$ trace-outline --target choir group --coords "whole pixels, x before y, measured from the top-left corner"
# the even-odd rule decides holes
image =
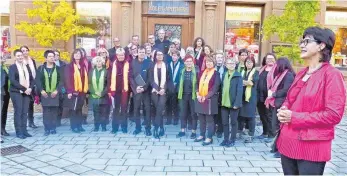
[[[45,63],[37,68],[35,61],[29,55],[29,49],[26,45],[12,52],[16,62],[8,68],[4,65],[5,59],[1,59],[2,93],[2,112],[1,135],[8,136],[5,129],[9,99],[11,99],[14,107],[14,124],[17,137],[23,139],[31,136],[27,131],[27,118],[31,127],[36,128],[33,119],[33,105],[35,101],[41,103],[43,110],[44,135],[56,134],[56,127],[60,125],[62,110],[66,111],[69,117],[72,132],[77,133],[85,131],[82,126],[85,120],[81,110],[86,103],[93,109],[94,123],[94,131],[105,131],[111,115],[112,133],[116,134],[120,130],[127,134],[128,118],[136,124],[134,135],[140,134],[143,125],[145,135],[160,139],[165,134],[164,114],[166,118],[166,125],[177,125],[180,119],[180,129],[176,137],[184,137],[189,129],[191,139],[205,146],[213,143],[213,135],[221,138],[224,132],[224,139],[220,146],[230,147],[235,145],[235,141],[242,135],[245,143],[250,143],[254,140],[256,121],[256,111],[260,116],[264,133],[256,137],[269,142],[276,142],[281,154],[286,153],[282,160],[287,156],[296,159],[313,160],[306,157],[307,152],[300,155],[300,152],[291,153],[294,149],[293,145],[299,145],[301,140],[317,140],[330,130],[330,126],[320,131],[323,123],[318,122],[319,118],[327,124],[336,125],[342,117],[341,108],[335,113],[325,113],[333,107],[324,108],[330,100],[318,97],[328,95],[324,87],[330,81],[313,81],[330,77],[316,75],[323,75],[330,70],[340,82],[340,74],[328,63],[335,40],[334,34],[326,29],[314,27],[306,30],[300,43],[301,57],[309,62],[309,67],[296,75],[288,59],[284,57],[278,58],[272,53],[267,53],[262,60],[260,69],[256,69],[256,59],[245,49],[240,49],[237,56],[232,53],[225,54],[219,50],[215,51],[200,37],[196,38],[192,46],[184,50],[177,39],[170,41],[165,38],[165,31],[160,29],[156,41],[154,35],[148,35],[148,42],[142,46],[139,45],[139,36],[134,35],[130,44],[122,49],[119,38],[114,38],[114,47],[108,50],[104,48],[98,49],[97,56],[89,60],[85,50],[81,48],[74,50],[71,56],[71,62],[67,64],[61,61],[59,50],[48,50],[44,53]],[[336,83],[338,88],[330,98],[340,103],[345,103],[344,86]],[[314,128],[319,135],[312,138],[315,134],[299,130],[290,125],[299,123],[307,128]],[[291,131],[296,139],[290,143],[283,137]],[[318,110],[325,111],[315,117],[300,112],[313,112]],[[307,94],[306,87],[310,85],[310,81],[316,85],[309,89],[317,94]],[[338,119],[331,123],[322,116],[332,116]],[[318,148],[310,148],[310,151],[320,151]],[[200,133],[197,134],[198,123]],[[278,138],[278,131],[282,132]],[[144,118],[142,124],[141,114]],[[277,151],[276,156],[281,157]],[[317,85],[323,85],[322,89]],[[341,105],[334,103],[336,107]]]

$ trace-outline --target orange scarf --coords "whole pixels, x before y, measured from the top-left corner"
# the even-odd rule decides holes
[[[116,91],[116,86],[117,70],[116,61],[114,61],[112,69],[111,79],[111,83],[110,88],[112,92]],[[129,83],[128,82],[129,66],[129,64],[130,63],[126,62],[125,61],[123,71],[124,91],[128,91],[129,88],[128,87]]]
[[[212,77],[215,71],[215,69],[213,68],[211,69],[205,69],[200,79],[199,86],[199,95],[202,96],[206,96],[208,93],[209,84],[210,80]]]
[[[87,93],[88,89],[88,75],[86,71],[87,70],[84,70],[85,74],[84,72],[84,86],[82,85],[82,81],[80,72],[77,65],[75,63],[74,65],[74,87],[76,92],[82,92]]]

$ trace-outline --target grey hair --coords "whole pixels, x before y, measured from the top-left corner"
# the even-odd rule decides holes
[[[223,50],[217,50],[215,53],[215,55],[223,55],[223,58],[225,56]]]
[[[165,33],[165,30],[162,28],[158,30],[158,33],[162,32],[161,31]]]
[[[103,66],[104,64],[105,66],[105,59],[104,58],[100,56],[97,56],[92,59],[92,64],[94,68],[97,64],[97,62],[101,61]]]
[[[176,43],[176,42],[180,44],[182,42],[177,38],[175,38],[171,40],[173,41],[171,42],[175,43]]]
[[[125,50],[122,48],[118,48],[116,51],[116,55],[123,54],[125,53]]]

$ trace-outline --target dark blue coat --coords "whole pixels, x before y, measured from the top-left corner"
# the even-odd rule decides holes
[[[256,114],[257,96],[257,85],[259,78],[259,73],[260,72],[256,71],[255,72],[253,75],[253,80],[252,78],[253,84],[253,85],[251,89],[251,96],[248,103],[245,100],[245,94],[246,86],[243,87],[243,95],[242,100],[243,98],[243,104],[241,110],[240,108],[239,116],[253,118],[255,118]],[[243,79],[244,80],[248,80],[248,76],[246,72],[245,75],[242,75]],[[255,69],[254,67],[253,69]]]
[[[240,72],[235,71],[232,78],[230,82],[230,89],[229,94],[231,105],[231,107],[235,107],[239,108],[242,107],[243,88],[243,80]],[[224,80],[225,76],[228,71],[227,69],[223,74],[221,82],[222,84],[220,93],[222,96],[223,92]],[[222,100],[223,99],[220,99],[220,103]]]
[[[174,65],[172,69],[171,67],[171,63],[173,64],[172,60],[168,65],[169,79],[168,87],[168,91],[172,93],[177,92],[178,92],[179,85],[180,79],[182,72],[183,67],[184,69],[184,64],[180,59],[176,64],[177,67],[178,65],[178,69],[177,74],[175,79],[173,78],[174,76],[175,67]]]

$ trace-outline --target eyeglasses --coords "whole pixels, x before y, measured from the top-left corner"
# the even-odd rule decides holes
[[[304,46],[307,46],[308,43],[317,42],[319,42],[317,40],[306,38],[308,39],[303,39],[299,42],[299,46],[300,45],[304,44]]]
[[[137,48],[133,48],[132,50],[137,50]]]

